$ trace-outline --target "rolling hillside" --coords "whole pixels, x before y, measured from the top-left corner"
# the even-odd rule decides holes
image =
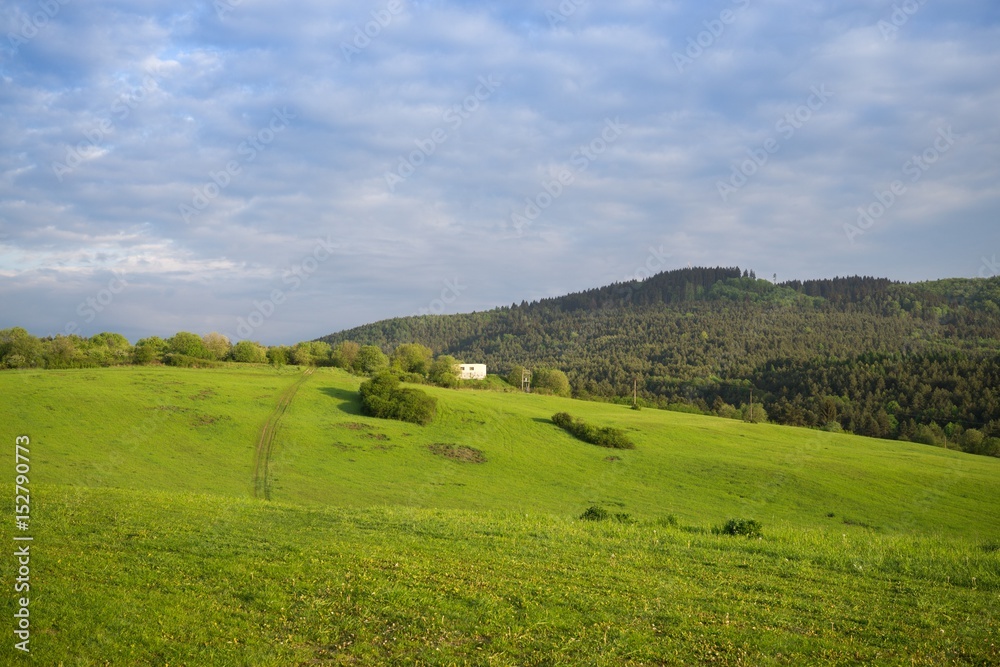
[[[1000,490],[1000,461],[921,445],[692,415],[524,394],[424,388],[439,400],[439,417],[426,428],[359,415],[358,378],[339,370],[232,366],[204,370],[148,367],[0,373],[8,433],[32,437],[32,656],[37,664],[220,664],[286,665],[345,664],[648,665],[668,663],[757,664],[991,664],[1000,660],[997,641],[1000,582],[1000,519],[992,509]],[[575,440],[550,422],[552,413],[565,410],[590,422],[625,429],[638,447],[629,451],[603,449]],[[765,528],[760,540],[712,532],[733,517],[756,518]],[[577,518],[595,503],[627,518],[596,523]],[[7,595],[2,611],[11,618],[15,602]]]
[[[575,396],[611,399],[632,395],[633,380],[638,379],[640,396],[658,406],[677,403],[716,413],[746,403],[752,386],[773,421],[788,425],[841,428],[858,434],[952,446],[976,453],[1000,455],[1000,278],[907,284],[863,277],[775,284],[744,274],[737,268],[695,268],[661,273],[645,280],[613,285],[581,293],[477,313],[392,319],[333,334],[321,339],[335,345],[344,341],[376,345],[389,350],[402,343],[416,342],[466,361],[487,363],[492,372],[505,373],[515,366],[558,368],[568,374]],[[968,430],[976,431],[965,442],[961,436]]]
[[[707,526],[739,514],[807,528],[868,526],[878,530],[1000,537],[1000,516],[985,512],[1000,491],[1000,461],[921,445],[654,410],[633,411],[620,406],[533,395],[423,388],[440,399],[439,417],[428,427],[362,417],[356,391],[360,379],[335,369],[319,369],[304,381],[297,367],[211,369],[132,368],[0,374],[11,430],[35,434],[37,482],[83,486],[208,493],[253,498],[259,436],[286,389],[301,381],[296,396],[275,425],[266,485],[271,500],[346,507],[382,505],[479,510],[524,510],[572,518],[592,504],[602,504],[647,520],[675,514],[684,521]],[[551,415],[564,410],[593,423],[624,428],[638,445],[635,451],[609,450],[579,442],[549,422]],[[485,463],[465,463],[431,451],[436,444],[468,447],[483,453]]]

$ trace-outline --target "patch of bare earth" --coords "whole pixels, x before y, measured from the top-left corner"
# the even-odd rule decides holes
[[[485,454],[479,450],[467,446],[461,445],[442,443],[436,443],[428,446],[428,449],[434,454],[465,463],[481,464],[487,461]]]

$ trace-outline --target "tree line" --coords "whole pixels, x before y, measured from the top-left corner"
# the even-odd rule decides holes
[[[560,297],[469,314],[399,318],[371,324],[322,338],[329,343],[352,340],[389,349],[403,341],[416,341],[436,351],[486,363],[516,387],[523,367],[561,370],[568,382],[557,392],[583,398],[630,403],[634,381],[644,405],[857,433],[863,435],[916,441],[1000,456],[1000,279],[952,280],[907,284],[869,276],[775,283],[757,279],[753,272],[735,268],[685,269]],[[749,408],[750,390],[756,391],[754,411]]]
[[[168,338],[148,337],[133,344],[117,333],[37,338],[20,328],[0,330],[0,368],[72,368],[132,364],[207,366],[229,362],[336,366],[368,377],[389,370],[402,381],[457,386],[456,359],[487,364],[494,376],[467,385],[516,391],[527,368],[536,392],[630,404],[634,382],[643,405],[907,440],[1000,457],[1000,278],[904,284],[869,276],[776,283],[757,279],[753,272],[734,267],[685,269],[565,296],[469,314],[396,318],[288,346],[266,346],[250,341],[231,342],[222,335],[180,332]]]
[[[208,367],[231,363],[338,367],[358,375],[369,376],[390,373],[399,381],[448,387],[466,386],[475,388],[513,390],[521,387],[521,366],[510,372],[518,378],[509,385],[495,374],[484,380],[459,382],[459,360],[448,354],[435,355],[429,347],[414,343],[404,343],[391,347],[345,341],[333,345],[323,341],[304,341],[291,346],[267,346],[245,339],[232,344],[226,336],[215,332],[203,335],[181,331],[166,339],[155,336],[140,339],[133,345],[122,334],[106,332],[87,338],[74,335],[37,338],[22,328],[0,329],[0,369],[59,369],[158,364],[188,367]],[[570,386],[566,374],[556,368],[535,368],[532,388],[540,393],[570,396]]]

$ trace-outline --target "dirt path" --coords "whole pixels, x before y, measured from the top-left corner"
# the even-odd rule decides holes
[[[315,369],[309,368],[290,386],[280,395],[276,407],[269,416],[261,430],[255,450],[254,471],[254,497],[270,500],[270,487],[268,477],[269,461],[279,420],[283,416],[301,385],[305,382]]]

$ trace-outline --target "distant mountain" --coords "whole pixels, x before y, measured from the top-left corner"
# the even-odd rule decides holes
[[[389,348],[412,341],[469,362],[487,363],[491,372],[504,374],[515,366],[559,368],[568,374],[575,396],[613,400],[631,395],[635,378],[647,403],[725,413],[748,403],[751,386],[769,418],[780,423],[845,429],[867,435],[922,440],[975,450],[985,447],[978,441],[1000,436],[1000,279],[956,279],[910,284],[872,277],[852,277],[773,284],[737,267],[684,269],[559,297],[477,313],[390,319],[323,337],[332,345],[347,340]]]

